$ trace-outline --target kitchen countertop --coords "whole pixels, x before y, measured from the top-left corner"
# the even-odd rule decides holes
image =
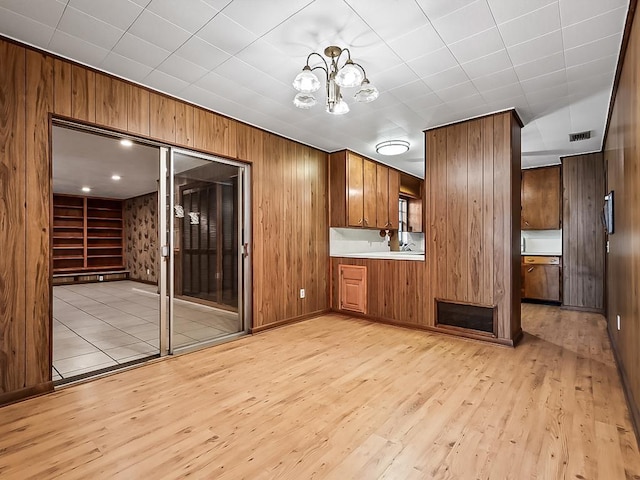
[[[425,260],[425,252],[407,251],[388,251],[386,252],[373,252],[351,253],[339,253],[331,254],[331,257],[356,258],[382,259],[389,260],[398,260],[421,261]]]
[[[521,252],[521,256],[556,256],[561,257],[563,253],[555,252]]]

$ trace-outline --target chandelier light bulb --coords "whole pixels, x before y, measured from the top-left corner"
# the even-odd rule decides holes
[[[316,91],[320,88],[321,84],[316,76],[311,70],[308,65],[304,67],[303,71],[298,74],[294,80],[293,87],[300,92],[307,93],[312,93]]]
[[[369,80],[365,78],[362,82],[360,87],[354,95],[354,99],[358,102],[363,103],[368,103],[373,101],[378,98],[379,92],[376,87],[370,84]]]
[[[339,69],[335,77],[336,83],[341,87],[346,88],[350,88],[358,86],[361,84],[364,78],[361,70],[357,67],[349,60],[341,69]]]
[[[299,92],[294,98],[293,102],[296,107],[303,109],[309,109],[316,105],[317,101],[313,94],[305,92]]]
[[[333,108],[330,108],[330,105],[327,106],[327,112],[334,115],[342,115],[347,113],[351,110],[350,109],[347,103],[340,97],[338,101],[333,105]]]

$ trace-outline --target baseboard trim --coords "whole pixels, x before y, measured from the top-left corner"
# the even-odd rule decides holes
[[[14,391],[0,394],[0,407],[15,403],[30,398],[50,393],[54,390],[52,381],[48,381],[34,386],[24,388]]]
[[[331,308],[322,310],[287,319],[274,322],[264,325],[256,326],[250,329],[250,334],[255,334],[263,332],[267,330],[284,326],[299,322],[324,315],[331,312]]]
[[[607,320],[607,331],[617,368],[623,388],[627,405],[629,409],[632,424],[637,442],[640,446],[640,412],[634,399],[633,393],[630,389],[630,384],[624,368],[620,358],[616,343],[613,340],[610,324]]]
[[[560,309],[574,311],[578,311],[590,313],[595,313],[604,315],[605,313],[604,309],[599,309],[595,308],[578,306],[566,305],[561,305]]]

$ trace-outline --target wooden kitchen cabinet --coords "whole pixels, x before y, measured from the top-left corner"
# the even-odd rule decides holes
[[[561,173],[560,166],[547,167],[523,170],[521,186],[521,230],[556,230],[561,228]]]
[[[347,265],[339,264],[339,305],[341,310],[346,310],[366,314],[367,312],[367,266]]]
[[[561,270],[559,257],[531,256],[523,256],[522,261],[522,297],[526,299],[531,299],[557,302],[561,302]]]
[[[399,172],[395,170],[345,150],[330,155],[329,172],[330,227],[353,227],[398,229],[398,209],[400,177]]]

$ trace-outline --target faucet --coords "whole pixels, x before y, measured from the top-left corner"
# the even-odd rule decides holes
[[[415,242],[414,244],[413,242],[408,244],[403,244],[401,247],[401,251],[411,251],[411,246],[415,246]]]

